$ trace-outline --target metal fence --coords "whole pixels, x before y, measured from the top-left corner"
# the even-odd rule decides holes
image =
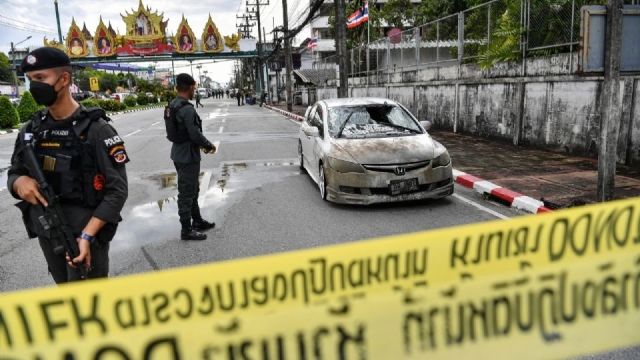
[[[575,51],[579,43],[580,23],[580,8],[584,5],[604,3],[607,0],[494,0],[458,13],[447,16],[400,33],[382,38],[349,50],[347,55],[350,62],[349,77],[360,77],[406,69],[413,69],[474,62],[487,66],[499,61],[522,60],[528,57]],[[314,62],[316,68],[335,68],[337,61],[336,55]],[[639,0],[624,0],[629,4],[638,4]]]

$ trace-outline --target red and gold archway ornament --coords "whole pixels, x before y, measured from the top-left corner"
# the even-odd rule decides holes
[[[191,54],[197,51],[196,39],[192,30],[188,23],[183,14],[181,22],[174,38],[174,43],[176,46],[175,52],[183,54]]]
[[[201,50],[206,53],[218,53],[224,50],[225,45],[219,31],[216,26],[212,19],[209,13],[209,17],[204,29],[203,33],[202,38]]]
[[[66,39],[66,51],[68,55],[72,58],[79,58],[88,56],[90,53],[88,46],[87,41],[81,30],[77,25],[74,18],[72,18],[72,22],[68,33]]]
[[[52,47],[57,48],[63,51],[65,51],[65,48],[62,43],[58,42],[55,38],[49,41],[46,36],[45,36],[43,40],[43,45],[46,47]]]
[[[102,17],[100,17],[100,21],[95,33],[94,39],[93,50],[94,55],[99,57],[103,57],[112,56],[116,54],[116,49],[117,45],[114,37],[106,26],[103,22]]]
[[[116,54],[145,55],[159,54],[175,50],[171,45],[166,45],[166,37],[163,26],[163,13],[152,12],[150,8],[145,8],[141,0],[137,11],[132,9],[132,13],[126,12],[126,15],[121,16],[126,25],[126,33],[123,37],[123,45],[116,50]]]

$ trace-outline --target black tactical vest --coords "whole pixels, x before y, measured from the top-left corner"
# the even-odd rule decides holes
[[[35,143],[34,150],[44,174],[48,182],[63,203],[73,203],[85,206],[97,206],[103,195],[101,191],[95,188],[95,178],[98,174],[96,164],[94,160],[94,147],[87,140],[88,129],[93,121],[103,117],[105,111],[93,109],[88,109],[65,121],[56,121],[48,117],[46,112],[37,113],[32,119],[32,129]]]

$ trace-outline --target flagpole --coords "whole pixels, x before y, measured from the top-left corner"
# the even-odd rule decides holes
[[[370,67],[370,57],[369,53],[370,53],[369,49],[370,39],[370,14],[368,8],[367,10],[368,14],[367,25],[367,86],[368,84],[369,75]]]

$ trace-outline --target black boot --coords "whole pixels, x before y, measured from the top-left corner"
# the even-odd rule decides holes
[[[181,239],[184,240],[205,240],[207,239],[207,235],[203,233],[197,231],[192,228],[186,228],[188,229],[183,228],[181,232]]]
[[[191,218],[185,216],[180,218],[181,226],[182,224],[181,237],[182,240],[205,240],[207,237],[207,235],[197,231],[191,226]]]
[[[196,220],[195,218],[193,221],[192,228],[200,231],[212,229],[215,227],[215,223],[211,222],[209,222],[201,218],[201,219]]]

